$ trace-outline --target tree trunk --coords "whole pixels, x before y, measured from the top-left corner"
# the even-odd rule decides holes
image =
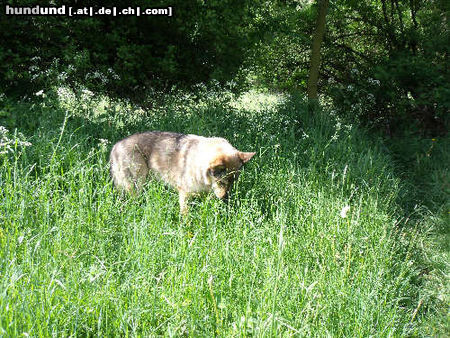
[[[308,99],[312,100],[317,98],[317,85],[319,72],[320,60],[320,50],[325,31],[325,26],[326,16],[329,0],[317,0],[318,4],[318,14],[317,18],[315,31],[313,37],[311,52],[310,67],[309,77],[308,81],[307,90]]]

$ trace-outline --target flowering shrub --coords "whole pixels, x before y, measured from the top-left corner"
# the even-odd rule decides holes
[[[13,135],[4,127],[0,125],[0,154],[13,153],[20,147],[27,147],[32,145],[30,142],[26,141],[24,136],[19,132],[17,132]]]

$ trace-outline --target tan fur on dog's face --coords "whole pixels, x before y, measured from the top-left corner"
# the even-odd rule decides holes
[[[242,166],[253,157],[256,153],[244,153],[236,150],[233,154],[225,154],[219,153],[217,157],[209,164],[208,173],[212,180],[212,187],[216,196],[221,199],[225,199],[234,182],[238,179]]]
[[[234,182],[239,176],[239,171],[243,164],[237,155],[233,156],[221,155],[213,161],[210,165],[208,172],[212,180],[212,185],[213,191],[216,196],[221,199],[225,199],[227,196],[227,194]]]

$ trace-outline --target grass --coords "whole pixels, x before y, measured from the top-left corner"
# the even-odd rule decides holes
[[[0,336],[155,336],[395,336],[436,335],[448,333],[448,288],[445,283],[448,272],[448,250],[433,239],[448,226],[448,195],[440,194],[433,206],[411,206],[418,198],[395,163],[395,152],[388,152],[385,144],[355,127],[341,124],[336,117],[319,109],[311,112],[300,99],[251,92],[238,98],[210,91],[200,95],[168,96],[165,103],[145,112],[124,103],[117,103],[85,93],[81,98],[64,89],[57,95],[51,94],[27,112],[20,104],[17,121],[27,136],[4,132],[3,150],[0,159]],[[108,153],[115,141],[134,132],[153,129],[227,137],[240,151],[258,151],[241,176],[228,206],[211,197],[192,201],[188,219],[179,220],[177,194],[158,182],[149,182],[142,196],[121,198],[113,188],[108,174]],[[39,123],[28,120],[34,114],[40,116]],[[434,151],[446,152],[436,144]]]

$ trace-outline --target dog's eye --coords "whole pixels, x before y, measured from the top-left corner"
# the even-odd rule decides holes
[[[214,168],[213,167],[212,174],[213,172],[213,176],[217,177],[221,177],[225,175],[226,173],[226,168],[223,166],[218,166]]]

